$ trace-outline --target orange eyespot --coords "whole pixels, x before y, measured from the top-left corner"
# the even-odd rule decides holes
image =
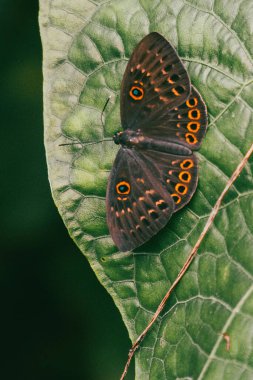
[[[177,183],[179,184],[176,184],[175,188],[176,192],[182,195],[185,195],[187,193],[188,189],[189,188],[185,185],[181,183]]]
[[[187,142],[191,145],[195,144],[199,141],[198,140],[195,135],[194,135],[191,133],[186,133],[185,136]]]
[[[135,100],[141,100],[144,96],[144,91],[141,87],[137,86],[132,86],[129,92],[129,95]]]
[[[196,98],[191,98],[186,101],[186,105],[190,108],[191,108],[195,107],[198,103],[198,99]]]
[[[188,159],[184,160],[184,161],[180,163],[180,167],[183,169],[187,169],[185,170],[192,168],[194,165],[193,161],[191,159]]]
[[[175,204],[179,204],[181,202],[181,198],[178,194],[174,193],[172,194],[171,195],[171,196],[173,199],[175,203]]]
[[[116,190],[118,194],[122,195],[129,194],[130,192],[130,185],[129,183],[125,181],[123,181],[119,182],[116,186]]]
[[[196,133],[200,128],[200,123],[196,121],[197,122],[189,122],[187,125],[187,129],[191,132]]]
[[[190,173],[186,171],[182,171],[181,173],[180,171],[178,178],[179,176],[180,181],[184,182],[189,183],[191,179],[191,175]]]
[[[196,109],[192,109],[188,111],[188,115],[189,119],[194,120],[199,120],[200,118],[200,112],[199,110],[195,108]]]

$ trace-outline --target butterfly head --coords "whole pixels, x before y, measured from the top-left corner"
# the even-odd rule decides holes
[[[123,143],[121,141],[122,139],[123,132],[116,132],[113,137],[114,143],[118,145]]]
[[[139,145],[143,138],[141,131],[137,130],[138,131],[135,131],[128,129],[121,132],[117,132],[113,137],[115,144],[121,144],[121,145],[126,147],[131,148],[134,146],[135,146]]]

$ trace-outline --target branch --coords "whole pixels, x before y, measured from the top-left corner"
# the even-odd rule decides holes
[[[213,222],[219,210],[222,201],[227,192],[234,182],[238,177],[242,171],[246,164],[249,158],[253,152],[253,143],[250,148],[234,172],[228,181],[223,191],[219,197],[215,205],[212,210],[203,230],[200,235],[196,243],[188,257],[185,263],[178,274],[176,279],[171,286],[158,307],[151,320],[147,326],[137,339],[130,350],[128,355],[128,359],[123,372],[120,379],[121,380],[125,379],[130,363],[134,355],[140,344],[159,316],[172,292],[183,276],[189,267],[196,255],[199,247],[201,243]]]

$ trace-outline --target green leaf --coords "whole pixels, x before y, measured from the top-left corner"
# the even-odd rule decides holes
[[[189,254],[225,184],[253,141],[253,6],[250,0],[229,1],[225,0],[130,0],[126,1],[74,0],[41,0],[40,22],[44,54],[44,94],[45,140],[49,177],[55,202],[71,236],[89,261],[99,280],[112,296],[123,317],[132,341],[142,332]],[[196,193],[189,205],[175,215],[164,229],[150,241],[133,253],[118,252],[109,235],[105,215],[105,196],[107,179],[118,148],[111,140],[113,133],[120,128],[119,105],[120,84],[128,58],[138,41],[151,31],[158,31],[173,43],[186,66],[192,81],[202,95],[208,107],[210,123],[204,143],[198,154],[200,164],[199,183]],[[136,376],[137,380],[152,379],[224,379],[253,379],[253,217],[252,158],[225,198],[216,219],[200,248],[197,257],[169,300],[163,313],[142,344],[136,356]],[[101,111],[108,96],[112,96],[105,114],[105,128],[100,124]],[[98,142],[92,145],[58,146],[73,140]],[[224,332],[230,335],[231,349],[227,352]]]

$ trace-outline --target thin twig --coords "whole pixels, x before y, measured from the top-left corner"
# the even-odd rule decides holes
[[[128,359],[121,377],[120,380],[125,379],[131,360],[133,357],[135,352],[138,348],[140,344],[162,311],[166,303],[172,292],[183,276],[189,267],[191,263],[196,255],[199,247],[202,241],[210,227],[213,221],[219,210],[222,201],[227,192],[239,175],[245,166],[249,158],[253,152],[253,143],[250,148],[234,172],[228,181],[225,187],[212,210],[203,230],[200,235],[196,243],[186,261],[178,274],[176,279],[171,286],[158,307],[151,320],[147,326],[137,339],[130,350],[128,355]]]

